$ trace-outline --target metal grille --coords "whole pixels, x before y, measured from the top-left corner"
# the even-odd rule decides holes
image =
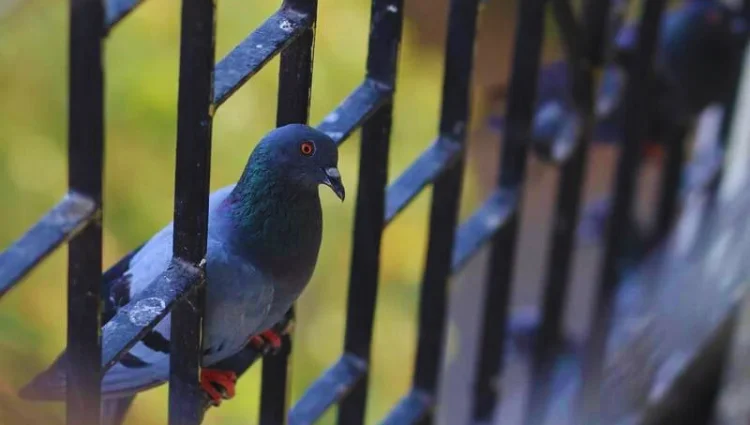
[[[373,0],[365,80],[317,127],[340,144],[361,126],[361,153],[345,340],[341,357],[288,409],[286,378],[290,339],[287,334],[283,352],[264,360],[260,424],[313,424],[332,406],[339,405],[338,424],[362,425],[368,396],[368,378],[383,229],[427,186],[433,186],[427,259],[421,282],[418,344],[412,388],[383,420],[382,424],[432,424],[444,346],[448,281],[485,243],[491,246],[484,300],[478,363],[473,390],[473,423],[490,423],[497,401],[527,157],[545,27],[545,14],[549,8],[562,32],[568,60],[574,106],[583,126],[573,151],[559,162],[561,171],[544,292],[543,312],[533,358],[533,390],[528,422],[537,424],[552,393],[549,383],[562,336],[560,327],[569,276],[585,163],[594,123],[593,89],[607,57],[606,42],[613,1],[588,0],[576,14],[568,0],[523,0],[519,5],[507,109],[507,122],[498,181],[492,195],[461,225],[458,221],[474,42],[481,0],[451,0],[440,123],[434,143],[391,184],[387,185],[387,166],[404,4],[402,0]],[[68,370],[67,423],[100,423],[99,379],[103,373],[170,311],[176,318],[172,321],[169,420],[170,424],[199,424],[207,407],[197,387],[200,353],[210,167],[212,119],[220,106],[275,55],[281,55],[277,125],[308,122],[317,0],[285,0],[280,9],[215,65],[215,1],[206,0],[183,1],[177,139],[173,260],[165,274],[109,319],[100,335],[101,264],[102,232],[101,227],[104,136],[102,46],[107,33],[142,2],[134,0],[70,0],[69,191],[65,198],[25,235],[0,255],[0,297],[6,293],[46,256],[64,242],[69,242],[68,355],[74,359]],[[618,165],[613,209],[601,271],[592,330],[587,351],[582,415],[594,421],[602,375],[602,360],[619,274],[620,243],[633,201],[640,143],[644,135],[645,101],[664,0],[644,0],[635,64],[630,70],[624,131],[625,146]],[[665,168],[658,229],[662,237],[675,218],[678,183],[684,156],[681,143],[673,143]],[[242,374],[260,355],[248,347],[225,364]],[[124,265],[137,249],[114,267]],[[135,313],[143,320],[130,320]]]

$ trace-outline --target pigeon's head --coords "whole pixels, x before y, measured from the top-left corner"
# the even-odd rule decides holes
[[[275,129],[270,132],[261,140],[251,156],[248,167],[257,166],[269,170],[273,170],[285,179],[315,191],[320,184],[328,186],[343,201],[345,197],[345,191],[338,168],[338,152],[336,143],[326,134],[306,125],[298,124],[291,124]]]
[[[743,45],[748,36],[748,24],[743,16],[718,0],[694,0],[686,2],[684,6],[667,19],[664,36],[666,42],[687,44],[696,43],[704,47],[712,47],[723,46],[736,48]]]
[[[662,45],[666,70],[673,81],[688,97],[692,106],[701,109],[711,102],[723,102],[733,91],[733,74],[739,70],[745,45],[748,38],[748,24],[740,14],[718,1],[694,0],[685,3],[684,7],[670,15],[662,31]]]

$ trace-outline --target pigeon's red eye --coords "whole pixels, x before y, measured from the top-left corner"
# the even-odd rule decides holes
[[[305,141],[301,143],[300,147],[300,151],[303,155],[307,156],[311,156],[315,151],[315,147],[313,143],[310,141]]]

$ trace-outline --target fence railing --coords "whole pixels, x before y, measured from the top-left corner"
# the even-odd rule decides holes
[[[421,281],[418,343],[412,387],[381,423],[388,424],[432,424],[445,341],[448,280],[486,243],[490,246],[477,366],[474,378],[472,423],[490,423],[496,409],[501,375],[527,159],[547,13],[550,9],[561,31],[568,62],[574,109],[581,124],[572,152],[559,163],[561,171],[545,281],[543,308],[533,355],[533,388],[527,423],[540,423],[552,392],[549,384],[560,347],[563,304],[566,299],[588,148],[594,128],[594,90],[608,55],[610,37],[624,2],[586,0],[577,14],[568,0],[526,0],[518,2],[518,15],[499,175],[493,194],[463,224],[458,222],[475,39],[481,0],[450,0],[440,124],[434,142],[389,186],[387,172],[397,66],[404,13],[403,0],[373,0],[366,72],[362,83],[316,127],[341,144],[361,126],[361,151],[345,339],[341,357],[311,385],[290,409],[287,404],[287,361],[292,342],[287,334],[282,352],[264,359],[260,424],[313,424],[331,407],[338,404],[338,424],[350,425],[364,423],[383,229],[427,186],[433,186],[427,258]],[[45,257],[66,241],[69,245],[68,343],[67,420],[69,424],[100,423],[100,377],[167,314],[172,313],[169,409],[170,424],[199,424],[208,406],[198,387],[210,168],[212,119],[221,105],[271,59],[280,53],[278,125],[308,122],[317,0],[285,0],[280,8],[226,56],[215,63],[215,0],[183,0],[177,137],[173,260],[163,275],[111,317],[101,317],[100,303],[109,289],[101,287],[103,153],[104,149],[102,49],[110,30],[142,3],[135,0],[70,0],[69,191],[62,201],[0,256],[0,297],[6,293]],[[582,423],[595,423],[601,385],[605,344],[611,324],[614,295],[621,277],[618,263],[635,193],[635,179],[647,115],[648,87],[664,0],[644,0],[634,64],[630,69],[625,104],[624,147],[620,156],[592,327],[585,358]],[[659,235],[664,236],[674,220],[684,153],[681,147],[668,152],[660,208]],[[261,355],[249,346],[225,363],[241,375]]]

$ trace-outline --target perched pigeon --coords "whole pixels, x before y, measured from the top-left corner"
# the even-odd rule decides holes
[[[714,0],[688,0],[677,10],[666,15],[661,27],[659,51],[656,57],[656,69],[657,77],[663,79],[668,88],[668,94],[679,99],[680,103],[672,102],[671,107],[682,107],[679,111],[669,110],[665,112],[694,115],[699,113],[711,103],[726,103],[730,98],[734,89],[734,76],[740,68],[745,47],[748,37],[748,24],[744,17],[720,1]],[[626,65],[631,58],[637,35],[630,27],[618,34],[616,44],[620,46],[619,61]]]
[[[666,15],[661,29],[659,49],[655,62],[655,77],[650,88],[653,101],[649,103],[650,112],[646,144],[647,156],[660,156],[664,145],[677,140],[706,108],[713,104],[727,105],[732,95],[736,74],[740,70],[743,55],[748,36],[748,25],[744,18],[720,2],[712,0],[691,0],[675,11]],[[629,66],[637,35],[631,26],[618,33],[616,45],[621,48],[616,57],[625,66]],[[591,229],[588,233],[597,233],[600,238],[604,231],[603,222],[586,223],[587,219],[609,214],[609,201],[603,201],[597,205],[590,205],[584,210],[582,225]],[[601,121],[621,128],[624,109],[621,102]],[[628,248],[645,247],[643,243],[628,243]],[[632,225],[629,234],[639,234],[639,230]]]
[[[215,369],[210,366],[237,353],[249,343],[279,345],[282,339],[271,327],[281,320],[307,284],[315,268],[322,236],[322,212],[318,189],[319,184],[328,185],[343,202],[346,193],[337,167],[338,155],[336,144],[326,135],[305,125],[293,124],[273,130],[261,140],[251,155],[238,183],[218,190],[210,195],[206,265],[207,276],[201,385],[214,404],[233,396],[236,377],[233,372]],[[170,314],[164,319],[104,375],[101,391],[105,400],[129,396],[168,381],[169,358]],[[109,289],[109,316],[152,282],[165,270],[172,256],[173,225],[169,224],[155,235],[129,258],[119,263],[103,275],[104,287]],[[65,372],[64,353],[53,365],[20,391],[23,398],[51,400],[64,398]]]
[[[650,90],[653,100],[649,105],[651,109],[644,152],[645,157],[661,156],[662,146],[669,137],[677,132],[675,126],[687,125],[695,116],[712,103],[725,103],[730,99],[734,73],[739,70],[748,33],[748,25],[744,18],[718,1],[706,0],[692,0],[666,15],[661,30],[656,65],[656,75]],[[545,157],[560,157],[559,152],[569,152],[570,145],[575,142],[577,120],[570,94],[570,82],[568,66],[563,60],[546,65],[540,72],[536,111],[532,125],[532,146]],[[621,142],[624,107],[623,101],[627,78],[621,68],[630,66],[637,39],[637,27],[630,25],[625,27],[615,36],[616,65],[606,66],[597,95],[596,110],[598,121],[594,131],[593,143],[608,144]],[[504,128],[504,117],[490,117],[489,126],[501,132]]]
[[[650,88],[651,96],[649,117],[648,140],[661,146],[694,122],[695,118],[707,107],[712,104],[726,105],[731,99],[737,74],[740,69],[745,46],[748,38],[748,24],[742,16],[719,1],[711,0],[691,0],[684,3],[682,7],[666,15],[661,27],[659,47],[655,60],[655,75]],[[632,27],[626,27],[617,36],[617,60],[624,67],[630,66],[637,37]],[[623,105],[619,105],[606,117],[618,126],[622,126]]]

